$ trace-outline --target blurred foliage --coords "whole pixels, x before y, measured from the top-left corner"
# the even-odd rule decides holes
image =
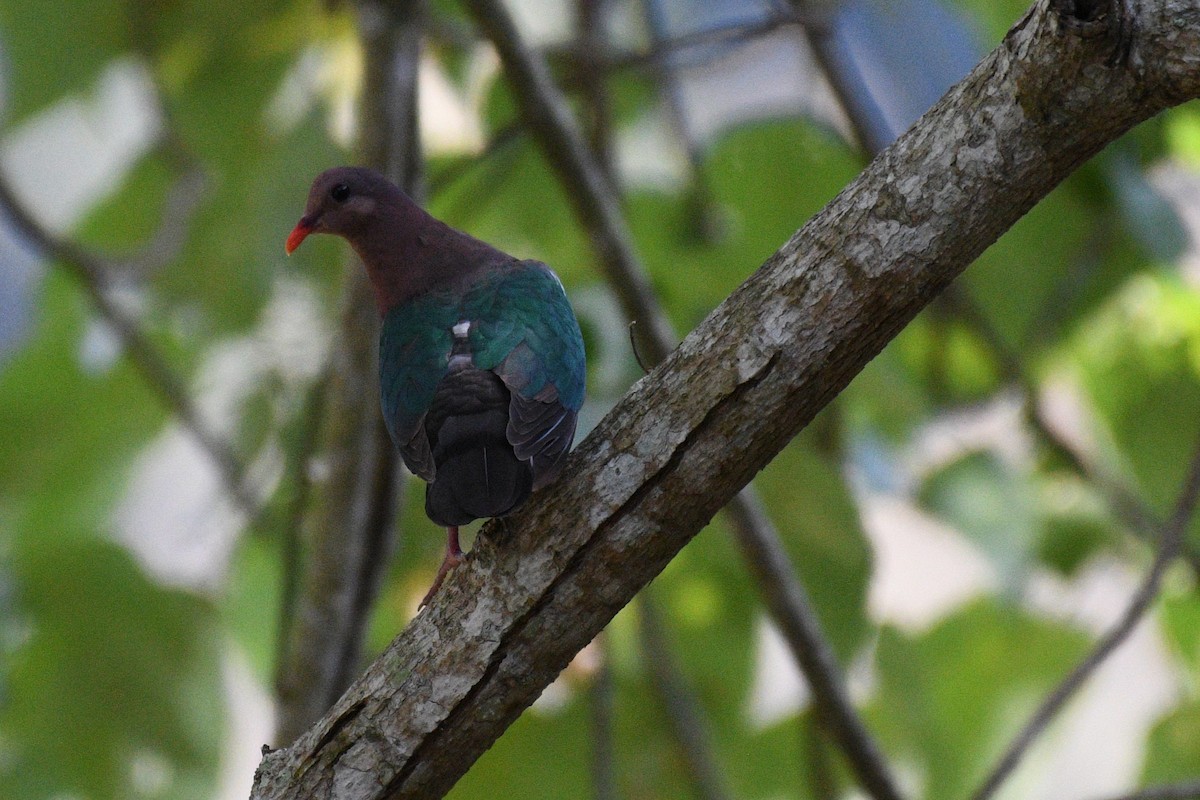
[[[205,580],[165,582],[118,521],[143,454],[164,438],[170,417],[72,279],[50,267],[40,286],[35,324],[0,373],[0,796],[31,799],[212,798],[237,747],[258,748],[233,734],[226,658],[244,655],[265,692],[274,662],[285,545],[297,469],[274,466],[303,449],[307,393],[320,371],[323,332],[334,326],[343,255],[340,243],[317,240],[286,264],[281,248],[316,171],[349,158],[341,112],[356,74],[350,10],[314,0],[102,0],[31,0],[0,4],[6,136],[66,103],[92,99],[109,65],[132,59],[144,72],[159,137],[128,166],[69,234],[103,253],[133,249],[154,233],[184,170],[202,168],[205,186],[179,257],[148,275],[116,275],[117,296],[195,391],[202,411],[235,437],[235,451],[282,476],[263,514]],[[1178,269],[1187,234],[1149,174],[1169,163],[1195,180],[1200,166],[1200,112],[1192,105],[1138,129],[1065,182],[968,270],[959,285],[977,320],[941,303],[920,317],[760,477],[758,485],[842,663],[870,668],[868,722],[928,799],[962,797],[976,784],[1035,703],[1084,653],[1089,637],[1025,603],[1030,579],[1048,573],[1067,581],[1099,558],[1145,565],[1146,551],[1112,513],[1101,490],[1060,462],[1034,435],[1019,455],[986,438],[922,462],[921,447],[937,424],[1011,398],[1014,357],[1037,388],[1064,381],[1076,390],[1095,457],[1162,515],[1173,504],[1200,421],[1200,301],[1195,274]],[[639,247],[675,326],[689,330],[855,175],[864,160],[825,120],[780,115],[734,121],[704,145],[698,171],[673,184],[630,183],[624,205]],[[711,723],[720,759],[739,798],[815,797],[802,738],[811,721],[802,707],[761,725],[747,712],[761,656],[762,605],[728,530],[718,517],[654,582],[679,665]],[[452,797],[558,798],[587,795],[595,659],[607,657],[613,674],[620,797],[686,797],[689,780],[638,648],[636,609],[630,607],[611,624],[603,651],[582,655],[453,790]],[[624,330],[563,192],[527,136],[520,132],[487,154],[437,153],[430,160],[433,212],[504,249],[553,263],[576,300],[588,340],[592,390],[583,417],[594,421],[639,374]],[[1002,590],[947,609],[925,626],[906,626],[868,611],[878,567],[861,521],[865,497],[896,496],[948,526],[987,561]],[[1178,702],[1147,735],[1142,780],[1167,780],[1200,774],[1200,610],[1191,575],[1179,572],[1156,612],[1179,685]],[[380,649],[412,615],[438,561],[443,538],[422,515],[421,486],[410,481],[403,542],[370,629],[371,647]],[[449,88],[476,99],[487,137],[514,124],[514,102],[494,75],[479,90],[479,53],[443,34],[429,50]],[[652,72],[624,68],[608,80],[617,133],[662,117]],[[962,0],[956,5],[992,45],[1025,10],[1025,1]],[[258,342],[249,378],[215,369],[221,348]],[[298,287],[319,306],[316,318],[283,319],[277,305]],[[456,3],[438,1],[429,10],[444,32],[465,25]],[[189,483],[197,466],[184,460],[170,476]],[[163,535],[171,534],[181,520],[163,507]],[[850,780],[834,757],[834,780]]]

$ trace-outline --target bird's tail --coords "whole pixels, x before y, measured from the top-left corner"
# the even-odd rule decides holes
[[[503,516],[511,511],[529,496],[532,486],[532,475],[529,465],[517,459],[504,433],[508,418],[502,410],[493,408],[477,413],[448,417],[441,426],[433,455],[436,466],[436,479],[428,485],[426,495],[426,512],[435,523],[445,526],[462,525],[478,518]]]

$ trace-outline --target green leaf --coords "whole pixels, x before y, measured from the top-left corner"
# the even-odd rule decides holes
[[[706,157],[703,169],[711,207],[698,209],[695,195],[639,191],[627,198],[629,221],[660,296],[680,331],[690,330],[830,199],[855,175],[861,165],[858,157],[833,135],[803,121],[788,120],[754,124],[736,129],[713,145]],[[716,231],[698,230],[697,214],[703,212],[716,216]]]
[[[1142,775],[1142,784],[1147,785],[1180,781],[1194,781],[1200,773],[1200,702],[1194,700],[1166,714],[1152,730],[1148,738],[1147,749]]]
[[[265,682],[269,683],[277,656],[276,649],[279,618],[281,555],[276,544],[261,537],[247,538],[235,553],[221,607],[221,618],[248,656],[257,673]]]
[[[1109,197],[1095,197],[1097,191],[1106,191],[1106,178],[1097,164],[1090,164],[1037,204],[979,258],[964,274],[965,287],[1012,353],[1021,353],[1028,359],[1030,345],[1045,347],[1072,329],[1075,322],[1091,310],[1127,277],[1145,266],[1145,258],[1138,253],[1119,224]],[[1079,224],[1064,224],[1069,220],[1079,220]]]
[[[1196,420],[1200,418],[1200,295],[1174,278],[1143,276],[1133,281],[1071,340],[1071,354],[1075,357],[1079,378],[1099,418],[1101,441],[1109,446],[1105,454],[1111,463],[1134,480],[1142,497],[1164,516],[1175,501],[1195,444]]]
[[[81,92],[90,87],[106,64],[121,54],[128,45],[127,33],[128,25],[123,3],[118,0],[31,0],[0,4],[0,29],[5,47],[9,116],[10,121],[19,121],[69,94]]]
[[[1052,476],[1043,481],[1039,492],[1042,522],[1036,550],[1039,562],[1048,566],[1069,578],[1092,556],[1102,548],[1121,542],[1122,532],[1109,515],[1102,500],[1095,492],[1078,480]]]
[[[111,369],[90,372],[81,361],[90,310],[73,281],[60,272],[52,272],[44,283],[40,316],[26,346],[11,359],[0,374],[0,418],[5,421],[6,434],[0,438],[0,485],[18,534],[58,537],[75,530],[95,530],[124,486],[124,468],[138,450],[159,428],[165,414],[129,361],[121,359]]]
[[[1072,667],[1087,647],[1084,635],[1063,626],[1026,616],[1016,609],[983,599],[959,611],[927,633],[911,637],[891,628],[883,630],[877,653],[881,689],[872,705],[871,721],[890,749],[915,761],[917,770],[924,776],[924,798],[939,800],[964,797],[980,782],[1009,738],[1020,728],[1043,695]]]
[[[1200,111],[1193,105],[1185,105],[1171,111],[1166,118],[1166,129],[1165,133],[1170,153],[1176,158],[1193,169],[1200,169]]]
[[[581,688],[579,682],[572,680],[572,696],[565,708],[549,712],[536,709],[526,711],[468,771],[447,796],[450,800],[489,799],[504,797],[551,800],[588,794],[588,760],[590,756],[589,722],[584,698],[577,693]]]
[[[152,585],[119,546],[81,536],[57,540],[20,540],[16,549],[17,605],[29,635],[12,656],[9,700],[0,710],[0,736],[6,743],[6,761],[0,769],[0,794],[9,797],[44,797],[70,794],[92,798],[127,798],[152,786],[154,792],[182,799],[208,797],[215,777],[222,726],[217,645],[211,609],[198,599]]]
[[[1184,592],[1172,592],[1169,585],[1160,599],[1158,620],[1173,651],[1194,675],[1200,676],[1200,599],[1194,591]]]
[[[1035,496],[1028,476],[1002,460],[993,451],[974,451],[966,454],[934,472],[924,481],[918,497],[922,505],[960,530],[987,551],[1000,573],[1014,583],[1024,574],[1029,553],[1037,531]]]

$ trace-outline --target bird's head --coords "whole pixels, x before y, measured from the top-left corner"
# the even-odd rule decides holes
[[[327,233],[341,236],[352,241],[366,234],[371,221],[379,218],[378,212],[383,204],[395,204],[403,195],[398,188],[383,176],[369,169],[357,167],[336,167],[320,174],[313,181],[303,215],[287,239],[284,250],[290,255],[311,233]]]

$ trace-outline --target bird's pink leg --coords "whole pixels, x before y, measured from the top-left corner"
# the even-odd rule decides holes
[[[442,584],[445,578],[452,569],[464,561],[464,556],[459,543],[459,529],[456,525],[447,528],[448,537],[446,553],[440,566],[433,584],[420,603],[420,608],[426,606],[433,598]]]

